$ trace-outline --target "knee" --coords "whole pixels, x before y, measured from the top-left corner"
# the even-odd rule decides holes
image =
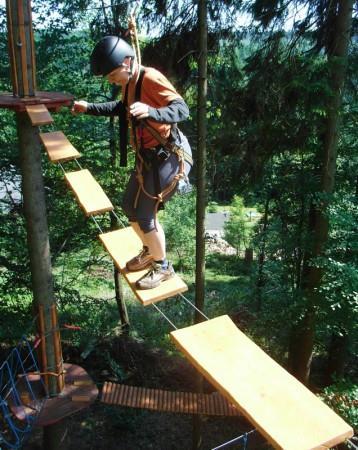
[[[122,202],[122,207],[123,211],[129,220],[129,221],[133,222],[137,221],[134,206],[133,208],[132,202],[128,201],[128,199],[124,198]]]
[[[148,233],[154,230],[155,230],[155,222],[154,218],[145,218],[139,219],[138,217],[137,221],[140,228],[143,232],[144,233]]]

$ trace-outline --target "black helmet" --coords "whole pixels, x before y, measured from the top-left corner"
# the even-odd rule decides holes
[[[135,54],[131,46],[127,44],[127,42],[120,38],[115,36],[106,36],[97,43],[90,57],[91,70],[94,75],[100,75],[105,76],[121,65],[126,57],[130,57],[134,60]]]

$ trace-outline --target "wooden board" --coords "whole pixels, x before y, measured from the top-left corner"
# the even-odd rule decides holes
[[[74,148],[70,142],[62,132],[56,131],[57,132],[40,133],[40,138],[45,148],[49,158],[51,162],[57,163],[58,162],[64,162],[69,160],[76,159],[82,155]]]
[[[145,290],[137,290],[135,285],[136,281],[144,275],[149,269],[145,269],[137,272],[129,272],[126,268],[126,262],[138,254],[142,248],[142,243],[131,227],[130,227],[99,235],[100,239],[133,291],[137,298],[144,306],[176,295],[183,292],[187,291],[187,286],[180,277],[176,275],[172,278],[160,284],[157,288]]]
[[[322,449],[336,445],[353,435],[352,428],[302,384],[285,370],[239,330],[228,316],[221,316],[206,322],[171,332],[171,336],[178,348],[186,355],[189,360],[226,398],[235,405],[242,414],[248,418],[275,448],[289,450],[305,450]]]
[[[39,105],[26,105],[26,107],[25,108],[28,114],[30,119],[33,126],[38,126],[45,125],[53,123],[53,119],[50,114],[45,105],[41,104],[37,104]]]
[[[101,187],[88,170],[84,169],[79,171],[66,173],[65,176],[66,181],[68,182],[86,215],[89,216],[100,214],[113,210],[113,206]]]
[[[101,398],[102,403],[112,404],[129,407],[147,409],[166,412],[223,416],[239,416],[238,410],[226,400],[223,396],[216,392],[211,394],[204,394],[192,392],[184,392],[170,391],[158,389],[150,389],[142,387],[131,386],[108,382],[106,382],[103,387]]]

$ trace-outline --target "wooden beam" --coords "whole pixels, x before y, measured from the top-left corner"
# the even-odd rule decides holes
[[[174,331],[170,334],[176,345],[196,368],[261,432],[276,449],[293,450],[307,450],[322,449],[336,445],[353,436],[353,429],[332,410],[295,378],[285,370],[235,326],[228,316],[223,316],[186,328]]]
[[[30,118],[31,122],[33,126],[40,126],[49,124],[53,123],[53,119],[46,107],[42,104],[37,104],[39,105],[27,105],[25,108]]]
[[[129,272],[126,268],[126,262],[138,254],[142,248],[142,243],[131,227],[126,228],[99,235],[101,241],[111,256],[114,262],[126,280],[139,301],[145,306],[176,295],[183,292],[187,291],[187,286],[177,274],[172,278],[160,284],[157,288],[145,290],[138,290],[136,287],[136,281],[140,279],[149,269],[145,269],[137,272]]]
[[[80,205],[87,216],[91,216],[101,214],[113,210],[113,206],[101,187],[88,170],[84,169],[79,171],[66,173],[65,178],[72,189]]]
[[[51,162],[57,163],[60,162],[65,162],[74,159],[79,158],[81,155],[73,146],[63,133],[59,131],[55,131],[57,132],[40,133],[40,138],[44,146],[49,158]]]

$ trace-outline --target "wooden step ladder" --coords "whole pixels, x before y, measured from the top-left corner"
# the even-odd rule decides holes
[[[41,104],[36,104],[34,105],[27,105],[26,104],[25,109],[29,116],[32,125],[35,126],[39,126],[51,124],[53,123],[53,119],[46,107],[45,105]]]
[[[145,306],[171,297],[188,290],[188,287],[178,275],[160,284],[157,288],[145,290],[138,290],[135,284],[149,269],[145,269],[137,272],[129,272],[126,268],[126,262],[138,254],[142,248],[143,244],[131,227],[126,228],[99,235],[101,241],[111,256],[116,265],[127,281],[129,285],[140,302]]]
[[[332,410],[295,378],[285,370],[239,330],[228,316],[222,316],[193,326],[171,332],[171,336],[176,345],[196,368],[259,430],[276,449],[293,450],[309,450],[330,448],[353,436],[353,429]]]
[[[87,169],[66,173],[65,178],[69,185],[72,189],[80,205],[87,216],[92,216],[105,213],[104,212],[112,211],[114,207],[101,187],[91,174]]]
[[[64,134],[60,130],[55,132],[40,133],[40,138],[43,144],[48,155],[50,161],[54,163],[59,163],[68,161],[74,159],[79,158],[81,155],[73,146]]]

